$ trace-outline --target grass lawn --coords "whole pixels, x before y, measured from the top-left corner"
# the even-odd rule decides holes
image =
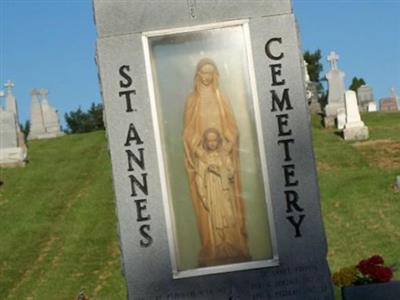
[[[110,166],[104,132],[95,132],[87,134],[71,135],[51,140],[34,141],[29,144],[29,164],[24,169],[6,169],[0,171],[0,180],[4,182],[0,189],[0,299],[74,299],[83,287],[90,299],[126,299],[125,284],[121,272]],[[333,130],[320,127],[318,118],[312,118],[314,146],[317,163],[325,228],[329,247],[328,260],[332,271],[357,262],[361,259],[379,253],[391,264],[400,264],[400,191],[394,188],[395,176],[400,174],[400,113],[370,113],[362,116],[370,131],[370,139],[365,142],[344,142]]]
[[[30,143],[29,154],[30,163],[23,169],[9,169],[1,171],[1,180],[5,183],[0,189],[0,299],[74,299],[81,289],[85,288],[91,299],[125,299],[125,287],[120,268],[119,253],[116,231],[116,219],[114,207],[111,174],[104,132],[96,132],[89,134],[72,135],[50,140],[35,141]]]

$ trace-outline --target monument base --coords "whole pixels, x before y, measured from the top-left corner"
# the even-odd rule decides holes
[[[54,132],[52,133],[46,133],[34,135],[33,136],[31,135],[28,136],[28,140],[43,139],[50,139],[62,136],[66,135],[65,134],[64,132]]]
[[[327,128],[331,127],[335,127],[336,125],[336,118],[334,117],[329,117],[325,116],[323,120],[323,126]]]
[[[338,114],[338,110],[343,110],[345,109],[344,104],[339,104],[334,103],[336,104],[327,104],[329,105],[325,106],[324,111],[325,116],[324,119],[324,126],[327,127],[335,127],[336,125],[336,118]]]
[[[345,128],[343,131],[343,136],[344,140],[364,140],[368,139],[369,135],[368,127],[364,126],[365,127],[357,127]]]
[[[0,167],[4,168],[19,167],[24,167],[26,162],[26,153],[23,148],[15,147],[17,148],[8,148],[0,149]]]

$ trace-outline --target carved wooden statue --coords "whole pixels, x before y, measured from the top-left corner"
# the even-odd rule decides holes
[[[192,202],[196,214],[201,243],[201,249],[199,255],[199,266],[208,266],[246,261],[250,260],[245,223],[244,204],[241,195],[240,168],[238,151],[239,145],[239,134],[234,116],[228,100],[220,91],[218,86],[219,74],[216,64],[210,59],[206,58],[199,61],[197,66],[194,80],[195,84],[193,93],[187,98],[184,116],[184,128],[183,135],[185,155],[185,164],[188,175]]]

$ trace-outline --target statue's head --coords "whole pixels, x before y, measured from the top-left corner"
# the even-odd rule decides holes
[[[216,89],[218,88],[218,84],[219,74],[218,69],[214,61],[208,58],[202,58],[198,63],[196,68],[195,79],[194,77],[195,85],[196,89],[200,87],[201,85],[204,86],[209,87],[207,86],[212,86]]]
[[[222,139],[220,134],[218,130],[214,128],[209,128],[205,130],[203,134],[203,147],[205,150],[212,151],[218,149],[222,142]]]

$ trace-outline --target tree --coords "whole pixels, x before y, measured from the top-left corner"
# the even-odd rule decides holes
[[[320,48],[313,52],[308,51],[308,50],[304,52],[303,57],[304,59],[307,63],[307,70],[310,77],[310,81],[318,83],[317,88],[317,92],[319,96],[319,101],[323,103],[326,99],[327,98],[327,94],[325,91],[321,81],[325,80],[326,79],[320,77],[320,74],[323,69],[323,65],[320,61],[322,57]]]
[[[103,114],[103,108],[102,104],[98,104],[92,103],[90,109],[86,112],[82,111],[80,107],[75,111],[70,112],[65,114],[65,119],[68,127],[67,132],[70,133],[79,133],[95,131],[104,129]]]
[[[322,64],[320,61],[321,57],[322,58],[320,49],[317,49],[315,52],[311,53],[310,51],[306,51],[303,56],[305,61],[307,62],[307,70],[309,74],[310,78],[311,81],[316,82],[320,82],[320,74],[323,68]]]
[[[361,86],[366,84],[366,83],[363,78],[361,78],[353,77],[351,84],[349,87],[349,89],[354,91],[357,92],[358,88],[361,87]]]
[[[23,127],[21,123],[20,126],[20,127],[22,131],[24,134],[25,141],[26,141],[30,131],[30,121],[28,120],[26,120],[24,125]]]

